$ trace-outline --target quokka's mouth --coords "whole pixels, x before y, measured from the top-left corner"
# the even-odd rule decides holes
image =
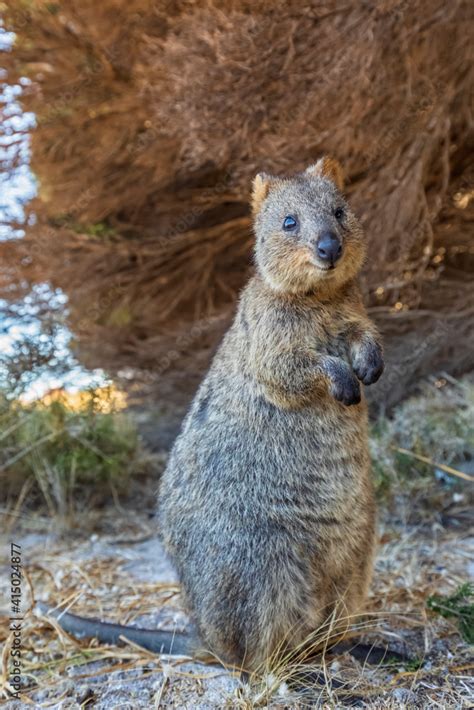
[[[335,271],[336,267],[336,265],[322,266],[318,263],[312,262],[313,266],[319,271],[326,273],[329,275]]]

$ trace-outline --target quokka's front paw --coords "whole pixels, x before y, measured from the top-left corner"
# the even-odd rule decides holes
[[[340,366],[331,375],[330,392],[335,399],[347,406],[359,404],[361,400],[361,395],[360,384],[348,366]]]
[[[359,380],[365,385],[370,385],[376,382],[380,377],[384,369],[384,363],[382,347],[377,342],[373,341],[359,346],[353,358],[352,366],[354,372]]]

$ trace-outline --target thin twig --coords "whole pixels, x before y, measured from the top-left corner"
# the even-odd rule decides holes
[[[397,447],[391,447],[396,451],[403,454],[416,459],[422,462],[426,463],[447,473],[461,478],[470,482],[474,482],[474,477],[470,475],[446,465],[438,463],[429,458],[415,453],[409,450],[403,448]]]

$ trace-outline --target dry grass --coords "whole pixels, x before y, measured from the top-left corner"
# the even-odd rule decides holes
[[[112,497],[115,501],[129,489],[131,477],[151,470],[149,457],[144,453],[135,425],[129,416],[119,410],[113,389],[90,389],[75,397],[66,395],[30,402],[12,398],[0,389],[0,501],[11,515],[11,525],[26,503],[33,509],[36,503],[46,504],[49,514],[61,525],[71,528],[82,510],[102,504]]]
[[[467,707],[469,675],[474,669],[467,645],[462,642],[453,623],[427,611],[426,600],[434,591],[455,589],[464,576],[469,547],[467,541],[448,531],[403,530],[399,527],[384,527],[368,614],[351,619],[350,639],[401,652],[409,661],[371,666],[359,663],[348,652],[332,653],[329,647],[333,634],[331,622],[312,641],[322,652],[311,668],[319,674],[319,684],[304,675],[307,647],[289,657],[284,656],[252,677],[248,686],[237,681],[233,669],[208,668],[180,660],[159,659],[129,643],[123,648],[102,647],[93,641],[78,641],[65,634],[54,621],[34,614],[34,596],[71,608],[78,613],[128,623],[182,628],[187,622],[181,611],[178,586],[174,583],[145,581],[130,573],[128,565],[133,546],[116,545],[118,552],[111,555],[110,546],[125,538],[141,539],[149,533],[149,526],[138,517],[126,523],[108,520],[109,532],[102,537],[109,547],[103,556],[90,553],[88,539],[55,540],[41,556],[33,544],[28,555],[29,609],[24,624],[24,671],[28,686],[22,698],[25,704],[35,697],[36,707],[56,702],[61,695],[78,698],[87,683],[92,686],[99,707],[107,707],[103,695],[124,684],[128,693],[136,682],[147,693],[150,706],[156,695],[153,689],[158,682],[162,705],[172,704],[176,707],[204,707],[217,679],[227,678],[227,684],[222,690],[221,703],[244,708],[270,706],[303,707],[318,698],[333,705],[344,706],[349,697],[362,697],[369,707],[396,707],[396,698],[405,697],[435,707]],[[4,634],[4,673],[8,655],[8,640]]]

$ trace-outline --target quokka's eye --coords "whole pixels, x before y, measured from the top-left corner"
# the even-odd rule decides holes
[[[286,231],[291,231],[295,229],[298,225],[297,219],[293,216],[292,215],[288,215],[284,218],[283,225],[283,229]]]
[[[337,220],[341,221],[344,217],[344,209],[341,207],[340,207],[335,210],[334,214]]]

